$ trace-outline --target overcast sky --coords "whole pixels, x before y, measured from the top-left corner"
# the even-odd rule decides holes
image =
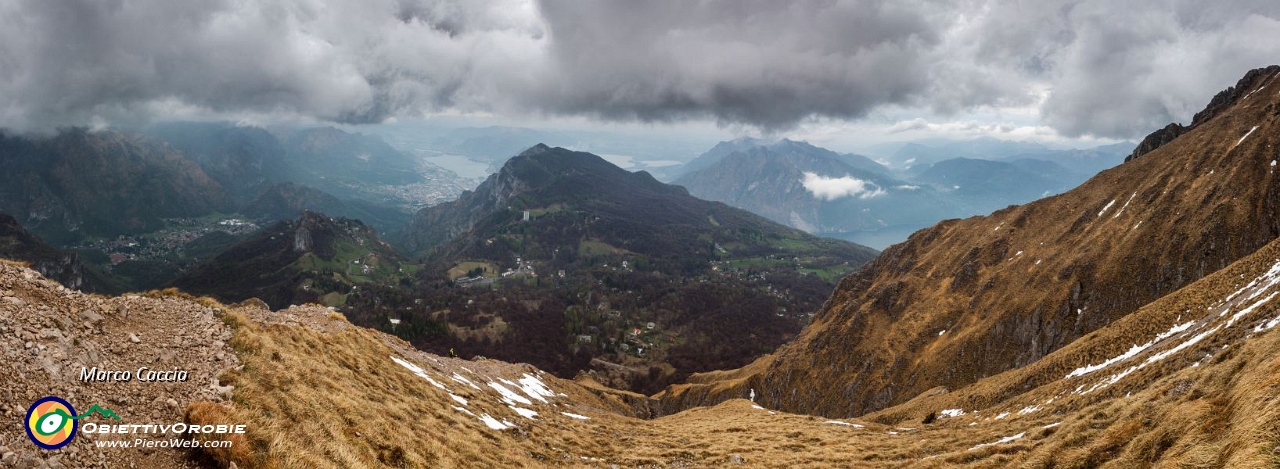
[[[440,115],[488,117],[506,123],[601,122],[718,129],[726,133],[784,135],[812,139],[987,135],[1004,138],[1070,141],[1134,139],[1172,121],[1186,122],[1218,91],[1238,80],[1249,69],[1280,62],[1280,4],[1274,0],[983,1],[834,1],[788,2],[772,0],[649,1],[235,0],[0,0],[0,127],[41,130],[63,125],[125,125],[165,119],[301,120],[362,124]]]

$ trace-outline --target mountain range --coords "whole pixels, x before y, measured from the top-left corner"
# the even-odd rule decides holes
[[[342,308],[310,304],[273,311],[255,300],[232,304],[171,290],[121,296],[86,295],[69,289],[16,262],[0,262],[0,339],[11,359],[1,371],[7,393],[29,400],[55,389],[77,401],[108,402],[122,422],[179,421],[191,425],[245,425],[231,446],[202,444],[218,437],[189,431],[165,436],[193,440],[195,448],[158,447],[147,453],[102,443],[122,436],[86,432],[55,456],[25,443],[19,426],[0,427],[6,461],[29,465],[141,465],[473,467],[603,466],[922,467],[1275,467],[1278,456],[1280,409],[1280,185],[1274,148],[1280,135],[1280,65],[1252,71],[1213,101],[1183,132],[1146,139],[1145,151],[1063,193],[975,218],[942,221],[887,249],[839,282],[796,338],[743,367],[698,373],[651,396],[610,387],[607,373],[592,369],[566,380],[529,363],[421,351],[400,337],[402,331],[496,333],[497,351],[534,344],[500,325],[515,316],[564,327],[536,345],[578,344],[593,311],[629,313],[625,298],[639,293],[638,305],[662,304],[634,286],[646,278],[674,297],[700,298],[682,287],[750,285],[756,292],[780,293],[767,279],[841,264],[820,258],[871,253],[846,242],[823,241],[728,206],[694,199],[682,190],[612,166],[593,155],[540,145],[521,153],[477,190],[451,204],[422,210],[416,228],[443,225],[416,238],[425,263],[412,290],[388,289],[388,279],[353,286]],[[369,274],[329,247],[375,239],[371,229],[355,222],[309,213],[263,232],[252,244],[269,250],[241,253],[223,261],[246,262],[215,277],[293,271],[300,263],[342,259],[329,273],[348,277]],[[155,365],[157,358],[190,363],[196,379],[166,384],[124,383],[129,399],[73,378],[84,363],[101,360],[128,369]],[[714,319],[725,332],[752,326],[765,315],[741,318],[755,300],[740,295]],[[640,342],[692,334],[657,314],[653,332],[629,315],[625,323]],[[652,242],[660,249],[685,249],[699,262],[670,263],[627,230],[653,230],[675,239]],[[585,281],[559,283],[558,256]],[[507,280],[466,286],[459,279],[486,279],[506,267]],[[813,253],[815,259],[779,259],[776,250]],[[544,288],[557,289],[559,297],[530,295]],[[742,335],[725,335],[712,343],[731,344]],[[446,296],[447,309],[424,304]],[[540,359],[531,346],[518,356]],[[664,268],[687,269],[678,279]],[[614,192],[643,202],[614,200]]]
[[[1100,329],[1121,322],[1134,311],[1260,249],[1279,235],[1273,152],[1278,105],[1272,95],[1241,92],[1261,89],[1275,79],[1280,66],[1250,73],[1231,89],[1234,102],[1213,101],[1213,114],[1182,135],[1063,194],[998,211],[988,216],[946,221],[914,234],[905,242],[891,247],[860,271],[846,278],[802,334],[761,364],[736,376],[736,385],[704,384],[691,394],[682,389],[685,401],[703,404],[740,395],[743,386],[761,389],[761,402],[778,409],[837,417],[863,414],[906,402],[933,388],[957,389],[1015,368],[1028,366]]]
[[[109,279],[110,291],[144,290],[161,287],[191,267],[242,240],[260,226],[293,219],[307,211],[322,211],[332,216],[359,219],[383,233],[402,230],[417,209],[460,194],[466,182],[450,172],[393,148],[379,138],[330,128],[267,128],[219,123],[166,123],[135,130],[107,130],[65,129],[50,135],[0,133],[0,163],[7,169],[0,177],[0,212],[9,214],[24,228],[58,249],[74,250],[80,262]]]
[[[673,182],[688,188],[692,195],[746,209],[780,223],[815,234],[853,239],[873,233],[914,231],[960,212],[962,208],[935,187],[909,183],[891,176],[889,170],[868,159],[839,154],[801,142],[785,140],[761,145],[761,141],[743,140],[721,143],[688,166],[692,169],[707,164],[704,169],[690,171]]]
[[[1099,170],[1123,161],[1122,145],[1087,150],[1050,150],[1039,145],[989,141],[955,142],[937,147],[912,143],[898,150],[909,153],[908,165],[894,170],[862,155],[837,153],[805,143],[788,140],[769,141],[744,138],[719,144],[685,166],[686,172],[674,182],[688,188],[692,195],[746,209],[780,223],[816,234],[862,242],[879,249],[903,240],[911,233],[945,219],[969,217],[1062,192],[1083,182]],[[926,152],[932,157],[918,162]]]
[[[0,210],[15,217],[28,229],[54,244],[64,244],[86,236],[110,237],[122,234],[152,231],[162,227],[164,218],[195,217],[218,211],[230,211],[234,205],[230,193],[206,173],[198,163],[156,141],[140,135],[70,129],[51,137],[26,137],[0,134],[0,162],[6,169],[0,176]]]
[[[584,371],[615,387],[653,392],[694,372],[739,366],[793,338],[840,278],[874,257],[877,251],[848,242],[815,237],[739,209],[694,198],[681,187],[661,183],[645,172],[628,172],[593,154],[537,145],[511,159],[477,188],[456,200],[422,209],[405,230],[392,236],[408,255],[402,255],[362,221],[310,212],[240,237],[163,284],[230,303],[258,298],[274,310],[311,302],[345,311],[354,323],[392,333],[424,349],[529,362],[567,378]],[[304,207],[286,202],[327,195],[304,186],[276,183],[257,195],[245,211],[266,218]]]

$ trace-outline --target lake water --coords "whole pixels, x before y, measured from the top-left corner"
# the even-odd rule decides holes
[[[426,161],[454,172],[461,177],[471,179],[481,179],[485,178],[490,174],[488,163],[474,161],[464,156],[458,155],[439,155],[439,156],[424,157]]]
[[[844,232],[846,233],[823,232],[813,233],[814,235],[845,240],[873,248],[873,249],[882,250],[891,245],[905,241],[908,237],[920,228],[914,227],[899,227],[895,226],[876,231]]]

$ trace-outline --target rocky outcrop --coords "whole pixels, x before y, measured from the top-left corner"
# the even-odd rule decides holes
[[[1195,114],[1190,125],[1185,127],[1177,123],[1173,123],[1148,135],[1142,141],[1125,160],[1127,162],[1152,151],[1172,141],[1181,135],[1211,119],[1219,114],[1241,99],[1260,87],[1262,83],[1276,76],[1280,71],[1280,65],[1273,65],[1268,67],[1250,70],[1235,85],[1216,94],[1205,108]]]
[[[94,404],[111,410],[124,424],[170,424],[183,422],[186,405],[198,401],[227,402],[234,387],[218,381],[219,374],[240,364],[230,345],[232,330],[222,321],[222,306],[201,303],[183,295],[128,296],[109,298],[76,292],[44,278],[33,271],[0,262],[0,362],[0,412],[16,423],[34,400],[52,394],[66,399],[82,414]],[[81,431],[68,446],[54,452],[44,451],[29,443],[21,425],[0,427],[0,444],[5,460],[32,461],[27,467],[78,467],[101,466],[179,467],[187,457],[183,449],[160,449],[143,452],[127,448],[100,449],[94,441],[131,438],[135,435],[98,435]],[[86,381],[81,379],[83,369],[130,372],[130,380]],[[175,372],[158,376],[166,381],[147,381],[136,373],[145,366],[149,371]],[[95,415],[80,423],[106,423]],[[171,432],[162,437],[177,438],[182,435]]]
[[[1171,123],[1165,127],[1150,134],[1143,139],[1133,151],[1130,155],[1125,158],[1126,162],[1150,152],[1172,141],[1190,129],[1177,123]]]
[[[48,245],[38,237],[26,230],[12,217],[6,214],[0,213],[0,258],[15,260],[29,263],[31,267],[46,277],[57,281],[69,288],[81,290],[102,292],[108,290],[103,281],[86,273],[86,268],[79,260],[75,252],[63,251]]]

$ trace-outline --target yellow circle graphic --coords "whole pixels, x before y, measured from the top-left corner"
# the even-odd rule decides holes
[[[38,445],[47,449],[55,449],[64,445],[73,437],[77,426],[73,418],[75,414],[69,403],[57,398],[47,398],[39,400],[29,409],[26,422],[28,435]]]

